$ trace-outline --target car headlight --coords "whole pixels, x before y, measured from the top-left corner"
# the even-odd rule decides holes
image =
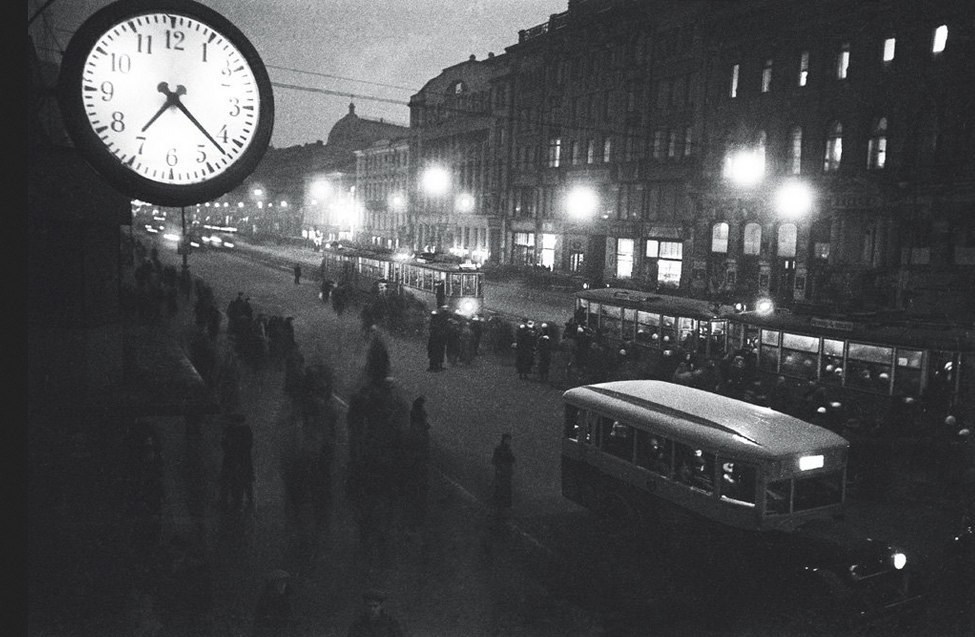
[[[905,567],[907,562],[907,558],[905,554],[897,552],[892,555],[892,561],[893,565],[896,570],[901,570]]]

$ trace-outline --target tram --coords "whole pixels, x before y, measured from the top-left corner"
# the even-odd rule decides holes
[[[483,309],[483,272],[460,263],[432,262],[418,261],[397,255],[346,247],[324,246],[320,272],[323,279],[331,279],[339,283],[348,283],[360,290],[368,292],[380,289],[391,289],[408,294],[421,301],[430,309],[446,305],[449,310],[469,317],[480,314]]]
[[[898,409],[916,405],[931,423],[940,423],[949,413],[967,419],[975,415],[975,329],[955,324],[886,318],[882,315],[826,316],[777,310],[769,312],[750,311],[727,314],[727,353],[743,352],[753,357],[754,366],[762,381],[768,384],[780,376],[793,383],[821,386],[836,400],[857,407],[863,412],[884,413],[892,406]]]

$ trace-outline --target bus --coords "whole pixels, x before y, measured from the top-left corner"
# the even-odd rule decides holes
[[[915,320],[893,319],[878,315],[826,316],[777,310],[769,312],[750,311],[724,314],[727,324],[726,348],[729,354],[743,352],[752,357],[752,366],[766,385],[781,376],[793,385],[822,386],[829,395],[831,402],[856,408],[861,415],[887,415],[891,408],[908,410],[913,405],[929,426],[939,426],[949,413],[966,422],[975,415],[975,327],[944,323],[926,323]]]
[[[841,523],[847,495],[845,485],[849,443],[836,433],[785,414],[708,391],[662,381],[640,380],[611,382],[577,387],[564,392],[564,431],[561,442],[561,478],[564,497],[594,512],[639,522],[643,530],[679,525],[678,534],[706,538],[702,544],[716,544],[719,537],[730,538],[735,550],[754,556],[758,564],[774,565],[823,583],[823,590],[841,597],[858,619],[900,608],[916,608],[923,597],[913,584],[905,553],[885,543],[861,537]]]
[[[360,290],[368,292],[384,288],[406,293],[421,301],[431,310],[446,305],[450,311],[469,317],[481,314],[483,310],[483,273],[474,267],[459,263],[414,260],[405,256],[345,247],[324,246],[320,272],[322,279],[331,279],[339,283],[348,283]]]

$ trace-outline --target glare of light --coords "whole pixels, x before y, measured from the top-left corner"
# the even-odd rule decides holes
[[[458,211],[463,212],[470,212],[474,207],[474,197],[466,192],[457,197],[455,204]]]
[[[253,195],[259,197],[263,195],[264,191],[260,188],[255,188],[253,191]]]
[[[907,562],[907,558],[905,554],[897,552],[893,554],[892,558],[893,562],[893,565],[896,570],[901,570],[905,567]]]
[[[755,150],[740,150],[726,156],[724,165],[723,176],[739,186],[752,186],[758,183],[763,179],[765,171],[765,163],[764,154]]]
[[[210,203],[208,202],[207,202],[203,205],[206,207],[210,207]]]
[[[231,242],[225,241],[223,243],[223,247],[228,248],[234,248],[235,246],[235,244]]]
[[[168,241],[179,241],[180,237],[180,236],[174,233],[165,233],[164,235],[163,233],[163,238]]]
[[[390,195],[388,203],[391,209],[400,210],[404,208],[406,203],[405,197],[400,193],[394,193]]]
[[[288,205],[287,201],[281,201],[280,204],[280,206],[285,208],[289,206]]]
[[[824,465],[824,455],[814,455],[812,456],[804,456],[799,458],[799,467],[800,471],[805,471],[822,468]]]
[[[224,202],[223,206],[226,208],[227,207],[229,207],[229,202]]]
[[[948,34],[948,29],[947,25],[941,25],[935,30],[932,48],[932,53],[941,53],[945,50]]]
[[[439,167],[430,167],[425,170],[422,177],[421,185],[425,193],[436,196],[446,193],[449,187],[450,181],[450,176],[446,169]]]
[[[460,313],[464,315],[469,316],[473,315],[476,309],[476,305],[473,299],[468,299],[461,303],[459,309]]]
[[[238,208],[242,208],[244,207],[244,203],[243,202],[239,202],[238,204]]]
[[[760,314],[768,314],[772,312],[774,308],[774,303],[770,299],[764,298],[766,299],[760,299],[756,304],[756,311]]]
[[[596,192],[590,187],[578,185],[573,187],[567,194],[565,203],[567,212],[571,218],[588,218],[594,214],[599,202]]]
[[[790,181],[779,188],[775,196],[775,205],[776,209],[783,217],[794,218],[802,216],[808,213],[812,206],[813,200],[813,196],[811,188],[807,184],[797,181]]]

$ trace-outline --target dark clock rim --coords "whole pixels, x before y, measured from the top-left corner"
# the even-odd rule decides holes
[[[225,17],[213,10],[192,0],[118,0],[93,14],[79,27],[66,48],[60,70],[58,86],[58,100],[65,128],[80,153],[109,184],[128,197],[164,206],[187,206],[212,200],[234,189],[253,171],[267,150],[273,129],[274,109],[272,86],[264,64],[256,50],[245,35]],[[176,13],[204,22],[236,46],[251,68],[257,85],[260,102],[257,128],[251,141],[233,164],[220,174],[195,184],[167,184],[146,178],[129,169],[109,151],[91,128],[84,110],[81,78],[87,54],[104,32],[123,20],[148,13]]]

